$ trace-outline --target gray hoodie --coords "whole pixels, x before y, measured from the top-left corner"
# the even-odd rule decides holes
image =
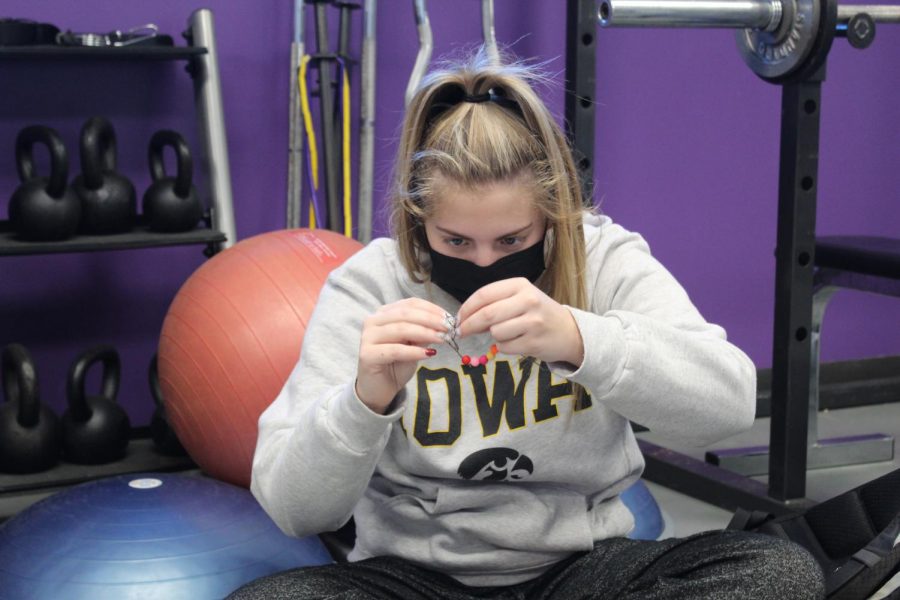
[[[425,360],[384,416],[371,412],[353,392],[362,320],[382,305],[413,296],[425,298],[455,315],[460,304],[436,285],[412,283],[400,263],[394,240],[376,239],[329,276],[309,323],[300,360],[280,394],[261,417],[250,488],[270,516],[287,534],[303,536],[337,529],[354,515],[358,537],[350,561],[388,554],[412,560],[474,586],[507,586],[536,577],[572,552],[590,550],[595,540],[628,534],[634,518],[617,496],[640,476],[644,463],[628,421],[634,421],[677,442],[704,445],[750,427],[755,411],[755,367],[747,356],[727,340],[723,329],[704,320],[672,275],[652,257],[645,240],[602,217],[585,215],[589,311],[570,308],[585,343],[583,365],[548,364],[500,354],[486,366],[462,367],[456,353],[441,345],[436,356]],[[478,356],[493,343],[488,333],[461,340],[461,352]],[[579,400],[572,392],[572,381],[584,386],[590,395]]]

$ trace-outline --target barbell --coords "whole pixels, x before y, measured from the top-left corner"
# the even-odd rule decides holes
[[[776,84],[801,79],[811,74],[823,64],[835,36],[846,36],[855,47],[864,48],[874,39],[875,23],[900,23],[900,5],[840,5],[834,0],[601,0],[598,11],[599,22],[602,27],[736,28],[736,39],[739,51],[746,64],[761,78]]]

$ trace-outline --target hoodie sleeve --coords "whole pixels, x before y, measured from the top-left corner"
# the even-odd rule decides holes
[[[570,307],[584,342],[584,361],[578,369],[559,363],[550,365],[553,371],[585,387],[594,400],[634,422],[674,441],[702,446],[749,428],[755,416],[756,372],[754,364],[742,351],[728,341],[723,328],[706,322],[675,278],[651,255],[648,246],[641,236],[608,223],[599,230],[598,239],[588,245],[590,312]]]
[[[284,532],[298,537],[337,529],[349,519],[354,507],[366,488],[388,440],[392,423],[400,417],[400,403],[387,415],[377,414],[364,405],[354,392],[359,340],[363,319],[383,303],[378,282],[391,278],[377,249],[366,248],[330,275],[321,292],[304,337],[301,358],[280,393],[260,417],[258,438],[252,466],[251,491],[269,515]]]

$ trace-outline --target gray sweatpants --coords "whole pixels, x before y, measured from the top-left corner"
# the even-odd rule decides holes
[[[265,577],[248,584],[229,596],[229,600],[315,599],[444,600],[494,599],[501,600],[568,600],[589,599],[642,600],[658,599],[799,600],[824,598],[824,583],[822,570],[808,552],[799,546],[770,536],[736,531],[717,531],[698,534],[687,538],[645,541],[616,538],[598,542],[592,551],[577,554],[557,564],[537,579],[507,587],[468,587],[448,576],[395,557],[379,557],[358,562],[297,569]]]

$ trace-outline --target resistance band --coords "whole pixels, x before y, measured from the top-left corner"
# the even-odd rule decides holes
[[[308,64],[312,58],[308,55],[304,55],[301,60],[298,81],[304,126],[307,135],[308,157],[308,175],[311,184],[310,189],[311,197],[309,207],[309,221],[308,225],[310,229],[316,229],[318,222],[324,222],[324,215],[320,214],[317,197],[318,183],[318,155],[316,139],[312,119],[306,82]]]
[[[352,212],[351,201],[352,197],[351,180],[351,167],[350,163],[351,151],[350,116],[351,112],[350,99],[350,85],[346,67],[342,58],[338,58],[342,79],[341,103],[342,107],[342,151],[343,173],[343,187],[344,235],[352,238]]]
[[[310,182],[309,228],[315,229],[318,223],[325,223],[325,217],[319,208],[317,192],[319,188],[318,167],[318,150],[311,112],[307,82],[308,65],[311,59],[311,55],[305,55],[301,61],[298,82],[304,126],[308,142],[308,175]],[[342,146],[344,235],[352,238],[353,225],[352,218],[351,147],[351,97],[350,84],[343,58],[338,58],[341,75]]]

